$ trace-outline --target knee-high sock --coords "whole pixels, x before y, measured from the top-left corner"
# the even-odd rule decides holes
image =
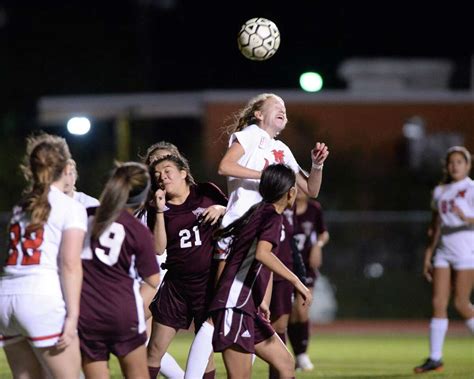
[[[309,337],[309,321],[304,322],[290,323],[288,326],[288,337],[292,346],[295,356],[301,354],[306,353],[308,345]]]
[[[161,368],[160,370],[161,374],[170,379],[183,379],[184,377],[184,371],[179,365],[176,361],[173,356],[168,353],[165,353],[161,361]]]
[[[270,365],[269,368],[269,379],[279,379],[279,373],[274,367]],[[286,344],[286,334],[284,333],[277,333],[279,337],[280,337],[284,344]]]
[[[150,379],[157,379],[158,376],[160,372],[160,367],[152,367],[148,366],[148,370]]]
[[[215,327],[207,322],[204,322],[193,340],[187,362],[185,375],[185,379],[191,379],[202,378],[204,374],[211,354],[213,350],[212,343],[212,339]]]
[[[430,325],[430,358],[434,360],[440,360],[442,357],[442,353],[444,342],[445,337],[448,327],[448,319],[432,318]]]
[[[466,320],[465,323],[468,328],[473,335],[474,333],[474,317],[471,318]]]

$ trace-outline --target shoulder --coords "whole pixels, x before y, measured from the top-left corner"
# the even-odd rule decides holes
[[[224,193],[218,186],[211,182],[207,182],[203,183],[198,183],[196,186],[196,191],[199,195],[208,197],[217,201],[227,201],[227,197]]]

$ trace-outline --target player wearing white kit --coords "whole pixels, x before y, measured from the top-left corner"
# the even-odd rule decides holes
[[[455,146],[447,150],[445,162],[446,177],[442,184],[436,187],[433,194],[433,218],[430,230],[430,242],[425,252],[424,273],[427,279],[433,282],[433,315],[430,325],[430,357],[421,365],[414,368],[415,373],[422,373],[430,371],[439,371],[443,370],[442,353],[445,337],[448,327],[447,311],[451,290],[454,290],[454,306],[459,313],[466,321],[467,326],[474,334],[474,309],[470,301],[470,297],[474,284],[474,181],[468,177],[471,166],[471,155],[465,147]]]
[[[82,192],[76,191],[75,185],[78,178],[76,163],[73,159],[68,159],[67,171],[66,173],[68,178],[68,182],[65,191],[66,194],[71,197],[75,200],[84,205],[86,208],[99,206],[99,201],[95,198]]]
[[[63,138],[45,134],[29,139],[25,164],[23,168],[26,177],[30,184],[18,206],[15,206],[9,228],[10,235],[9,254],[0,278],[0,345],[4,346],[8,362],[14,377],[40,377],[44,366],[48,371],[47,375],[57,377],[78,378],[80,370],[80,358],[77,334],[77,322],[79,315],[79,302],[82,279],[82,272],[80,254],[87,225],[86,209],[80,204],[64,194],[66,179],[65,170],[67,161],[70,157],[69,150]]]

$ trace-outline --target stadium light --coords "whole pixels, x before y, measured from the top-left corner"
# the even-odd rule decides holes
[[[73,117],[67,121],[67,129],[71,134],[76,135],[83,135],[89,132],[90,128],[91,128],[91,124],[90,120],[86,117]]]
[[[320,74],[319,74],[315,72],[306,72],[302,74],[301,75],[299,81],[301,87],[304,91],[309,92],[317,92],[321,90],[323,86],[323,80]]]

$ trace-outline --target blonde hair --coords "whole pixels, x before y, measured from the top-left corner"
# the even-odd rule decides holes
[[[253,124],[257,124],[258,122],[254,112],[261,111],[266,101],[270,98],[282,99],[275,94],[271,93],[262,93],[249,100],[249,102],[242,108],[231,116],[231,122],[224,126],[224,132],[230,135],[243,129],[247,126]]]
[[[27,137],[27,143],[26,154],[20,167],[28,184],[23,193],[20,205],[23,210],[30,215],[30,223],[28,227],[29,230],[36,230],[45,224],[49,216],[51,209],[48,199],[48,195],[51,184],[60,179],[68,162],[71,157],[69,148],[64,138],[45,133],[34,136]]]
[[[93,239],[98,239],[103,232],[116,220],[123,209],[128,207],[133,209],[139,207],[145,201],[150,185],[150,176],[148,171],[148,167],[143,164],[135,162],[127,162],[125,163],[116,163],[116,167],[112,173],[104,188],[100,197],[100,205],[96,211],[92,227],[91,235]]]

